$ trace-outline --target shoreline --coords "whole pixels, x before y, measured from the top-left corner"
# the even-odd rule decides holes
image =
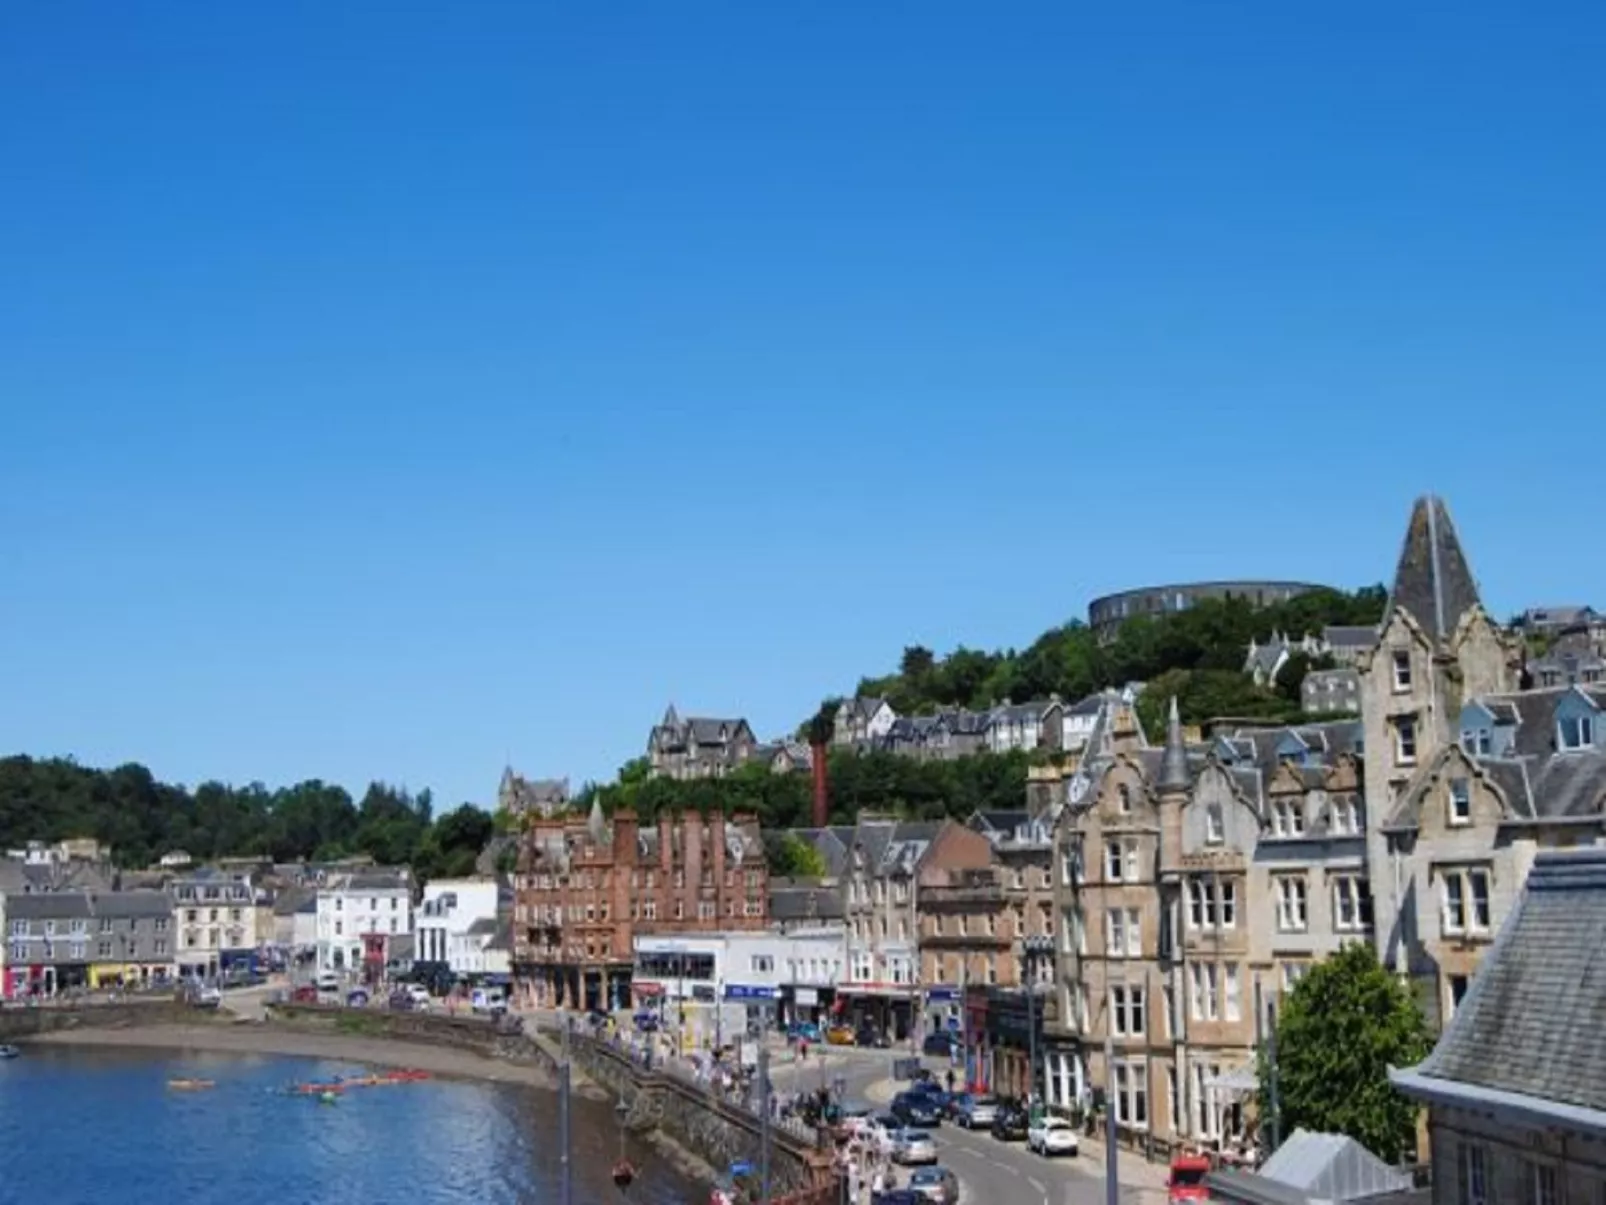
[[[495,1059],[459,1049],[383,1038],[302,1032],[268,1025],[164,1024],[144,1027],[70,1029],[29,1037],[17,1043],[25,1048],[46,1047],[167,1051],[311,1058],[391,1068],[411,1068],[450,1078],[555,1089],[555,1078],[541,1067]]]

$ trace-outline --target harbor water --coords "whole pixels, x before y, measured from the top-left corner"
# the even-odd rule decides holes
[[[0,1202],[88,1205],[100,1202],[161,1202],[165,1205],[528,1205],[559,1205],[558,1103],[553,1093],[532,1088],[439,1079],[346,1091],[330,1103],[288,1093],[291,1085],[369,1074],[357,1064],[275,1057],[57,1049],[32,1048],[0,1066]],[[626,1193],[615,1187],[608,1174],[621,1149],[620,1129],[610,1106],[577,1098],[573,1102],[574,1205],[677,1205],[707,1197],[637,1139],[627,1139],[626,1150],[642,1174]],[[176,1091],[169,1083],[183,1078],[213,1082],[204,1090]]]

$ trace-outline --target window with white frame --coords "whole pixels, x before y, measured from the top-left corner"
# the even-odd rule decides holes
[[[1395,760],[1397,765],[1404,766],[1414,765],[1417,757],[1417,734],[1415,716],[1397,716],[1393,722],[1395,745]]]
[[[1357,799],[1351,795],[1331,796],[1330,805],[1330,831],[1336,835],[1356,835],[1360,829],[1360,820]]]
[[[1179,1134],[1181,1125],[1180,1102],[1178,1087],[1179,1083],[1178,1074],[1175,1065],[1167,1065],[1167,1077],[1168,1117],[1172,1134]]]
[[[1188,877],[1184,884],[1187,901],[1187,922],[1190,930],[1198,930],[1205,927],[1205,921],[1208,893],[1204,881],[1195,877]]]
[[[1224,841],[1224,817],[1221,805],[1218,801],[1211,801],[1206,808],[1206,843],[1213,845],[1221,845]]]
[[[1223,879],[1217,881],[1220,924],[1223,929],[1233,929],[1236,925],[1236,881],[1231,879]]]
[[[1135,882],[1139,879],[1138,862],[1139,844],[1134,840],[1110,839],[1106,844],[1106,879],[1111,882]]]
[[[1471,822],[1471,795],[1469,779],[1462,777],[1450,778],[1448,785],[1449,805],[1448,822],[1453,825],[1464,825]]]
[[[1460,1205],[1489,1205],[1487,1154],[1485,1148],[1480,1145],[1462,1140],[1459,1145]]]
[[[1556,1168],[1552,1165],[1529,1160],[1526,1168],[1527,1190],[1527,1205],[1557,1205],[1558,1199]]]
[[[1589,715],[1576,715],[1561,718],[1558,723],[1558,748],[1563,751],[1573,751],[1591,747],[1594,743],[1594,718]]]
[[[1236,963],[1225,963],[1222,967],[1223,1001],[1223,1019],[1228,1022],[1236,1022],[1241,1020],[1241,1007],[1239,969]]]
[[[1145,991],[1143,987],[1131,985],[1113,985],[1110,990],[1110,1015],[1113,1035],[1117,1037],[1140,1037],[1146,1034],[1145,1007]]]
[[[1334,928],[1341,932],[1355,932],[1363,930],[1370,924],[1370,902],[1364,877],[1356,875],[1338,875],[1332,879]]]
[[[1442,885],[1442,915],[1443,931],[1448,934],[1488,934],[1492,926],[1489,871],[1480,867],[1444,870]]]
[[[1292,991],[1309,970],[1309,964],[1295,961],[1284,961],[1280,967],[1282,990],[1285,994]]]
[[[1191,1018],[1196,1021],[1216,1021],[1220,1015],[1219,975],[1216,963],[1189,963],[1189,1005]]]
[[[1148,1125],[1148,1112],[1146,1062],[1142,1060],[1117,1061],[1114,1065],[1114,1088],[1116,1119],[1118,1123],[1134,1129],[1146,1129]]]
[[[1272,804],[1273,834],[1279,837],[1298,837],[1303,835],[1305,830],[1304,817],[1304,800],[1299,797],[1275,799]]]
[[[1217,928],[1235,928],[1237,895],[1235,880],[1201,876],[1191,876],[1184,881],[1187,910],[1187,925],[1190,930],[1213,930]]]
[[[1278,930],[1285,933],[1302,933],[1308,930],[1308,885],[1304,875],[1277,875],[1273,880]]]
[[[1412,673],[1411,660],[1409,651],[1398,650],[1393,653],[1392,660],[1392,671],[1393,689],[1397,692],[1404,692],[1410,689],[1412,682]]]
[[[1106,942],[1106,951],[1108,958],[1138,957],[1142,954],[1140,915],[1139,909],[1134,907],[1124,908],[1112,908],[1107,911]]]

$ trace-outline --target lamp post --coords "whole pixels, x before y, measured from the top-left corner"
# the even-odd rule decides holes
[[[1027,1093],[1028,1110],[1034,1109],[1037,1102],[1037,1071],[1038,1057],[1035,1000],[1038,986],[1035,971],[1038,959],[1052,954],[1052,939],[1042,935],[1023,938],[1023,971],[1027,1002],[1029,1050]]]

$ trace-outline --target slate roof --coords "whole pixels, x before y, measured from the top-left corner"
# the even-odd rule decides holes
[[[780,922],[810,920],[828,921],[841,919],[844,914],[842,892],[836,887],[827,888],[815,884],[779,883],[772,881],[769,894],[769,914],[772,919]]]
[[[495,917],[481,917],[472,922],[465,931],[466,936],[495,936],[499,930],[499,920]]]
[[[1606,1001],[1606,849],[1539,853],[1521,896],[1433,1052],[1414,1071],[1424,1084],[1442,1083],[1502,1093],[1599,1113],[1599,1124],[1606,1127],[1606,1043],[1598,1038],[1602,1011]]]
[[[1474,579],[1444,500],[1432,494],[1415,500],[1384,619],[1385,625],[1396,608],[1407,612],[1435,643],[1447,641],[1465,613],[1481,603]]]
[[[133,919],[170,917],[173,913],[173,904],[171,899],[164,891],[116,891],[93,894],[89,899],[94,916],[101,917]]]
[[[87,919],[91,916],[89,897],[85,893],[73,892],[41,892],[6,897],[4,908],[7,919],[32,920]]]
[[[365,872],[348,875],[343,884],[344,889],[352,891],[375,890],[394,890],[407,888],[408,884],[404,877],[398,873],[382,872]]]
[[[1370,626],[1346,625],[1333,625],[1324,628],[1322,634],[1323,641],[1333,648],[1344,648],[1363,649],[1373,647],[1378,641],[1378,630]]]

